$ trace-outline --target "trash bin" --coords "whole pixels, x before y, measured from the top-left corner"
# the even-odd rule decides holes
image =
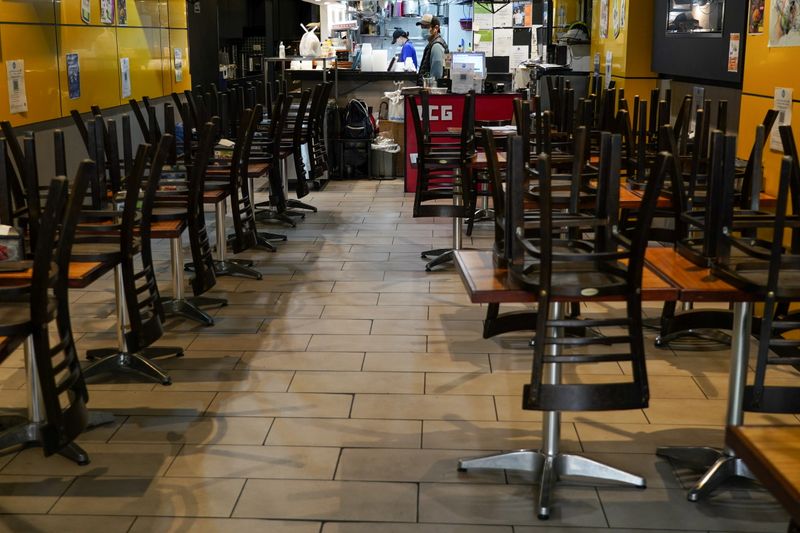
[[[400,150],[400,146],[392,140],[383,138],[379,138],[376,143],[371,145],[371,176],[374,178],[395,178],[394,160],[395,156]]]

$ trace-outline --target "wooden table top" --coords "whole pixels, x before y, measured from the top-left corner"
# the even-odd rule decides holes
[[[103,275],[113,269],[114,264],[109,262],[71,262],[69,266],[69,287],[74,288],[84,288],[88,286]],[[12,286],[20,284],[20,282],[28,280],[32,277],[33,273],[32,269],[16,272],[0,272],[0,286]]]
[[[795,523],[800,523],[800,426],[729,426],[726,431],[726,443],[745,463],[756,477],[783,506],[789,513]]]
[[[257,178],[266,175],[270,165],[267,163],[254,163],[248,165],[248,178]],[[210,165],[205,175],[214,177],[227,176],[230,172],[230,168],[227,167],[223,168],[216,168]]]
[[[211,204],[215,204],[223,201],[229,197],[231,192],[226,188],[221,188],[219,189],[213,189],[204,191],[203,198],[204,203]]]
[[[187,225],[186,219],[180,220],[165,220],[153,222],[151,226],[151,237],[154,238],[168,238],[167,239],[180,237]]]
[[[486,251],[463,250],[455,252],[455,263],[472,303],[524,303],[537,301],[534,294],[521,288],[509,274],[507,269],[495,266],[492,251]],[[643,288],[642,295],[644,300],[655,301],[675,300],[679,292],[649,268],[645,268],[643,274]],[[580,301],[587,301],[592,299],[582,297]]]
[[[631,189],[623,183],[620,189],[620,208],[625,209],[632,209],[638,207],[645,191],[636,189]],[[760,195],[760,207],[765,208],[774,207],[777,199],[773,196],[763,192]],[[668,208],[672,205],[670,197],[660,196],[657,203],[657,208]]]
[[[679,300],[687,302],[718,302],[749,301],[753,299],[748,294],[718,279],[711,275],[710,269],[696,265],[681,255],[671,247],[648,247],[645,257],[647,264],[667,281],[679,290]]]

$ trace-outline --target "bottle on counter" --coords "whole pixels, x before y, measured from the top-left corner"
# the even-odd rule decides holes
[[[286,57],[286,50],[284,45],[282,41],[281,41],[279,45],[279,58],[283,59],[284,58]]]

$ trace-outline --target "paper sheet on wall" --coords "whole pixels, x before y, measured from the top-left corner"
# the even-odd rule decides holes
[[[728,72],[738,72],[739,68],[740,42],[740,33],[731,33],[730,35],[728,59],[728,66],[727,68]]]
[[[9,109],[11,114],[24,113],[28,111],[28,107],[25,86],[25,79],[24,60],[20,59],[18,60],[10,60],[6,61],[9,101]]]
[[[114,6],[113,0],[100,0],[100,11],[101,23],[106,24],[113,24]]]
[[[495,29],[493,34],[494,45],[493,56],[511,56],[513,45],[513,33],[514,29]]]
[[[182,52],[181,48],[174,48],[174,61],[175,79],[176,83],[181,83],[183,79],[183,65]]]
[[[516,68],[523,63],[529,60],[530,50],[529,46],[513,46],[512,49],[510,59],[510,67],[512,70]]]
[[[608,27],[609,19],[608,21],[609,9],[609,0],[600,0],[600,38],[608,38]]]
[[[487,57],[493,57],[493,30],[481,30],[474,33],[473,37],[474,51],[479,52],[484,52]]]
[[[793,47],[800,46],[800,10],[794,0],[772,0],[770,9],[769,20],[769,47]]]
[[[605,74],[605,87],[608,89],[612,80],[613,55],[612,51],[608,50],[606,53]]]
[[[495,28],[510,28],[514,25],[513,22],[513,5],[509,3],[496,11],[493,16],[493,24]]]
[[[783,144],[780,137],[779,126],[784,125],[791,125],[792,115],[793,88],[786,88],[776,87],[775,90],[773,109],[777,110],[779,113],[772,130],[770,137],[770,150],[783,152]]]
[[[129,58],[125,57],[120,59],[120,63],[122,91],[122,98],[129,98],[132,93],[131,87],[130,68]]]
[[[91,19],[91,0],[81,0],[81,19],[84,23],[89,24]]]
[[[80,76],[79,57],[77,53],[68,53],[66,56],[66,62],[68,86],[69,98],[74,99],[80,98],[81,91],[80,88]]]
[[[532,27],[531,46],[531,55],[533,59],[539,59],[540,56],[539,51],[538,42],[537,31],[542,25],[535,25]]]
[[[127,25],[127,0],[118,0],[117,5],[118,20],[118,24],[122,26]]]
[[[487,7],[480,4],[474,4],[473,30],[475,31],[493,29],[493,16]]]

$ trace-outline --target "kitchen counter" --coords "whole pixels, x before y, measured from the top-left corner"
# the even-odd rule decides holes
[[[331,80],[336,76],[338,76],[339,81],[402,81],[417,82],[417,72],[395,72],[379,71],[361,72],[360,70],[344,69],[339,69],[334,73],[333,69],[329,69],[327,74]],[[302,81],[319,79],[322,75],[322,69],[317,69],[313,70],[287,70],[286,75],[292,79]]]

